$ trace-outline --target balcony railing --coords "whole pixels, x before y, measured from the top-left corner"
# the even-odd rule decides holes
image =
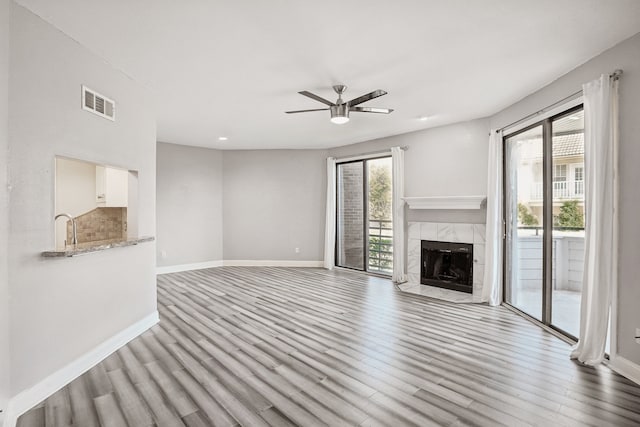
[[[553,191],[553,199],[580,199],[584,197],[584,181],[555,181],[552,183]],[[532,200],[542,200],[543,196],[543,182],[535,182],[531,192]]]
[[[368,258],[367,263],[369,271],[385,274],[392,274],[393,268],[393,250],[392,241],[393,237],[392,226],[392,220],[369,219],[369,229]]]

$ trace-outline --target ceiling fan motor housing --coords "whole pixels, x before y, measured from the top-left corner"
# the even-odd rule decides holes
[[[344,123],[349,120],[349,109],[348,104],[344,103],[334,105],[330,107],[331,118],[331,122],[340,124]]]

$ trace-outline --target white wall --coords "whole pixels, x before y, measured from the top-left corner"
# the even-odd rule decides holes
[[[638,212],[640,212],[640,194],[637,190],[637,184],[640,179],[640,134],[640,83],[640,33],[606,51],[540,90],[497,114],[490,119],[491,128],[499,128],[539,110],[580,90],[582,84],[619,68],[624,70],[624,74],[620,81],[620,148],[619,153],[620,199],[619,273],[617,335],[618,354],[636,364],[640,365],[640,345],[634,342],[635,328],[640,328],[640,287],[637,282],[640,272],[638,257],[640,250],[640,226],[638,222]]]
[[[222,151],[161,143],[157,144],[157,258],[159,267],[218,261],[223,260],[222,191]]]
[[[0,410],[6,410],[6,403],[10,396],[9,381],[9,360],[10,356],[9,349],[9,300],[7,255],[8,245],[8,213],[7,176],[8,132],[8,101],[9,51],[9,30],[10,0],[0,0]],[[0,424],[3,416],[0,413]]]
[[[155,243],[148,243],[71,258],[45,259],[39,253],[54,246],[54,157],[58,155],[122,167],[139,171],[139,235],[155,235],[155,121],[149,105],[145,103],[149,96],[127,76],[113,69],[102,60],[24,8],[13,4],[11,33],[9,115],[9,164],[11,192],[9,245],[9,287],[11,298],[11,394],[15,396],[126,328],[156,311],[155,266]],[[112,122],[82,110],[80,92],[83,83],[116,100],[118,111],[117,121]]]
[[[224,260],[263,260],[318,261],[323,260],[326,178],[326,150],[259,150],[255,151],[223,151],[223,184]],[[295,247],[301,250],[295,254]]]
[[[409,148],[405,153],[405,197],[440,196],[486,195],[488,142],[488,123],[486,119],[480,119],[370,141],[332,149],[329,151],[330,155],[338,158],[347,156],[384,150],[394,146],[405,146]],[[413,210],[407,209],[408,221],[480,223],[485,224],[485,210],[469,211],[439,211]]]
[[[75,217],[92,210],[97,207],[96,198],[96,165],[92,163],[64,158],[57,158],[55,166],[55,215],[65,213]],[[57,219],[55,228],[56,244],[56,248],[64,248],[64,244],[67,237],[67,219],[65,217]]]

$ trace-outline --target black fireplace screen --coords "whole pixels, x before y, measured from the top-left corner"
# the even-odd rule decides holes
[[[470,293],[473,291],[473,245],[471,244],[431,241],[423,240],[421,244],[421,284],[430,285]]]

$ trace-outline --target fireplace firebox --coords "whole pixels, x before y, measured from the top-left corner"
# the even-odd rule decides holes
[[[471,244],[423,240],[421,242],[421,267],[420,284],[429,285],[469,293],[473,293],[473,245]]]

